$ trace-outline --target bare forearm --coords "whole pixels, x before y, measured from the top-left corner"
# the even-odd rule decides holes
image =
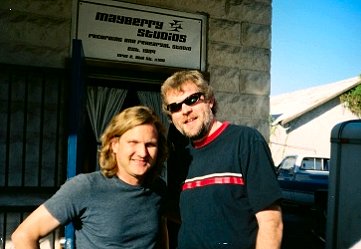
[[[23,241],[19,241],[15,242],[13,241],[14,248],[17,249],[40,249],[39,243],[27,242]]]
[[[282,216],[280,208],[278,206],[274,206],[269,209],[261,212],[256,215],[259,225],[259,230],[257,236],[256,245],[256,249],[277,249],[281,248],[283,229]]]
[[[47,210],[43,205],[41,205],[22,222],[14,232],[11,237],[15,248],[18,249],[38,249],[40,248],[39,244],[39,240],[58,227],[60,224]]]
[[[15,249],[38,249],[40,248],[38,239],[33,239],[28,236],[29,235],[19,230],[12,234],[12,241]]]
[[[273,226],[273,229],[269,228],[259,229],[257,237],[256,245],[256,249],[279,249],[281,248],[282,234],[282,229],[276,226]]]

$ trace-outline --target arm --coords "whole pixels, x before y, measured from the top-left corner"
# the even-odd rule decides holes
[[[279,249],[281,246],[283,228],[282,215],[280,206],[274,204],[268,208],[263,210],[256,213],[256,218],[258,222],[259,228],[256,241],[256,249]]]
[[[39,239],[45,236],[54,230],[60,225],[59,221],[52,216],[45,207],[44,205],[41,205],[24,220],[15,231],[12,235],[12,241],[16,249],[39,249]]]

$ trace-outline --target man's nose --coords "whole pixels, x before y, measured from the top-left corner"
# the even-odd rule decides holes
[[[185,114],[189,113],[192,109],[192,107],[187,105],[184,103],[183,102],[181,109],[182,113],[186,113]]]
[[[143,157],[147,157],[145,156],[149,155],[148,150],[146,144],[145,144],[139,143],[141,144],[138,144],[137,148],[137,152],[139,156]]]

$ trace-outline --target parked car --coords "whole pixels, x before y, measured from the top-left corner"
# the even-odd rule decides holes
[[[330,159],[326,157],[299,155],[290,155],[285,157],[277,168],[277,178],[282,190],[284,200],[287,201],[303,205],[315,205],[318,200],[325,198],[321,201],[327,201],[327,196]]]
[[[323,242],[325,242],[325,238],[327,210],[328,187],[330,159],[326,157],[316,156],[294,155],[286,156],[277,168],[278,180],[282,190],[283,198],[283,206],[287,203],[292,203],[301,206],[302,210],[309,206],[308,210],[312,211],[313,217],[313,222],[311,230],[314,235]]]

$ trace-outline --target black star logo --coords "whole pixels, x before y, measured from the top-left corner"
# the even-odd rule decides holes
[[[170,23],[171,29],[170,31],[172,31],[181,32],[178,30],[183,29],[181,25],[181,23],[182,21],[173,20],[173,23]]]

